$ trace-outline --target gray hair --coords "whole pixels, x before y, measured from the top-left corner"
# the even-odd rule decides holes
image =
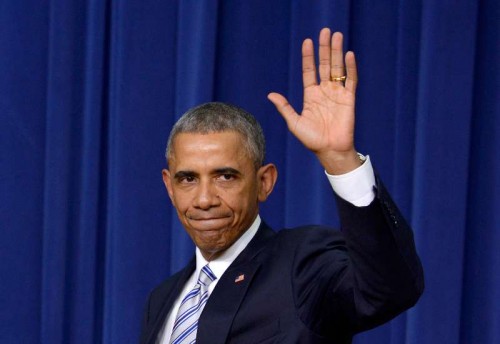
[[[173,149],[173,142],[176,136],[181,133],[197,133],[204,134],[231,131],[235,131],[242,135],[245,142],[245,148],[253,161],[256,169],[260,168],[263,164],[265,153],[265,140],[262,128],[255,118],[251,114],[240,108],[226,103],[216,102],[211,102],[200,105],[189,110],[175,123],[170,133],[165,154],[167,161],[172,157]]]

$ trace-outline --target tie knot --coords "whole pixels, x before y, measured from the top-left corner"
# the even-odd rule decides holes
[[[211,270],[207,264],[201,269],[198,280],[199,283],[204,285],[207,286],[217,278]]]

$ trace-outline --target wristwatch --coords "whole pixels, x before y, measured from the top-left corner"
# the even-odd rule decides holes
[[[365,156],[362,154],[358,152],[357,153],[358,157],[362,165],[366,160],[366,156]]]

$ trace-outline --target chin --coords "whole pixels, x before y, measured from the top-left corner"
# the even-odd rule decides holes
[[[217,232],[207,233],[206,231],[201,233],[201,235],[197,234],[196,240],[193,240],[198,248],[206,252],[215,253],[224,250],[231,245],[227,243],[227,242],[223,239],[218,231]]]

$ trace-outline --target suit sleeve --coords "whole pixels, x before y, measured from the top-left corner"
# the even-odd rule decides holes
[[[369,329],[384,323],[415,304],[423,291],[424,285],[422,268],[415,249],[412,231],[402,216],[381,182],[377,179],[376,198],[367,207],[357,207],[337,196],[337,201],[341,222],[342,234],[318,229],[310,229],[311,233],[296,249],[293,280],[297,308],[302,321],[314,331],[327,337],[347,337],[355,333]]]

